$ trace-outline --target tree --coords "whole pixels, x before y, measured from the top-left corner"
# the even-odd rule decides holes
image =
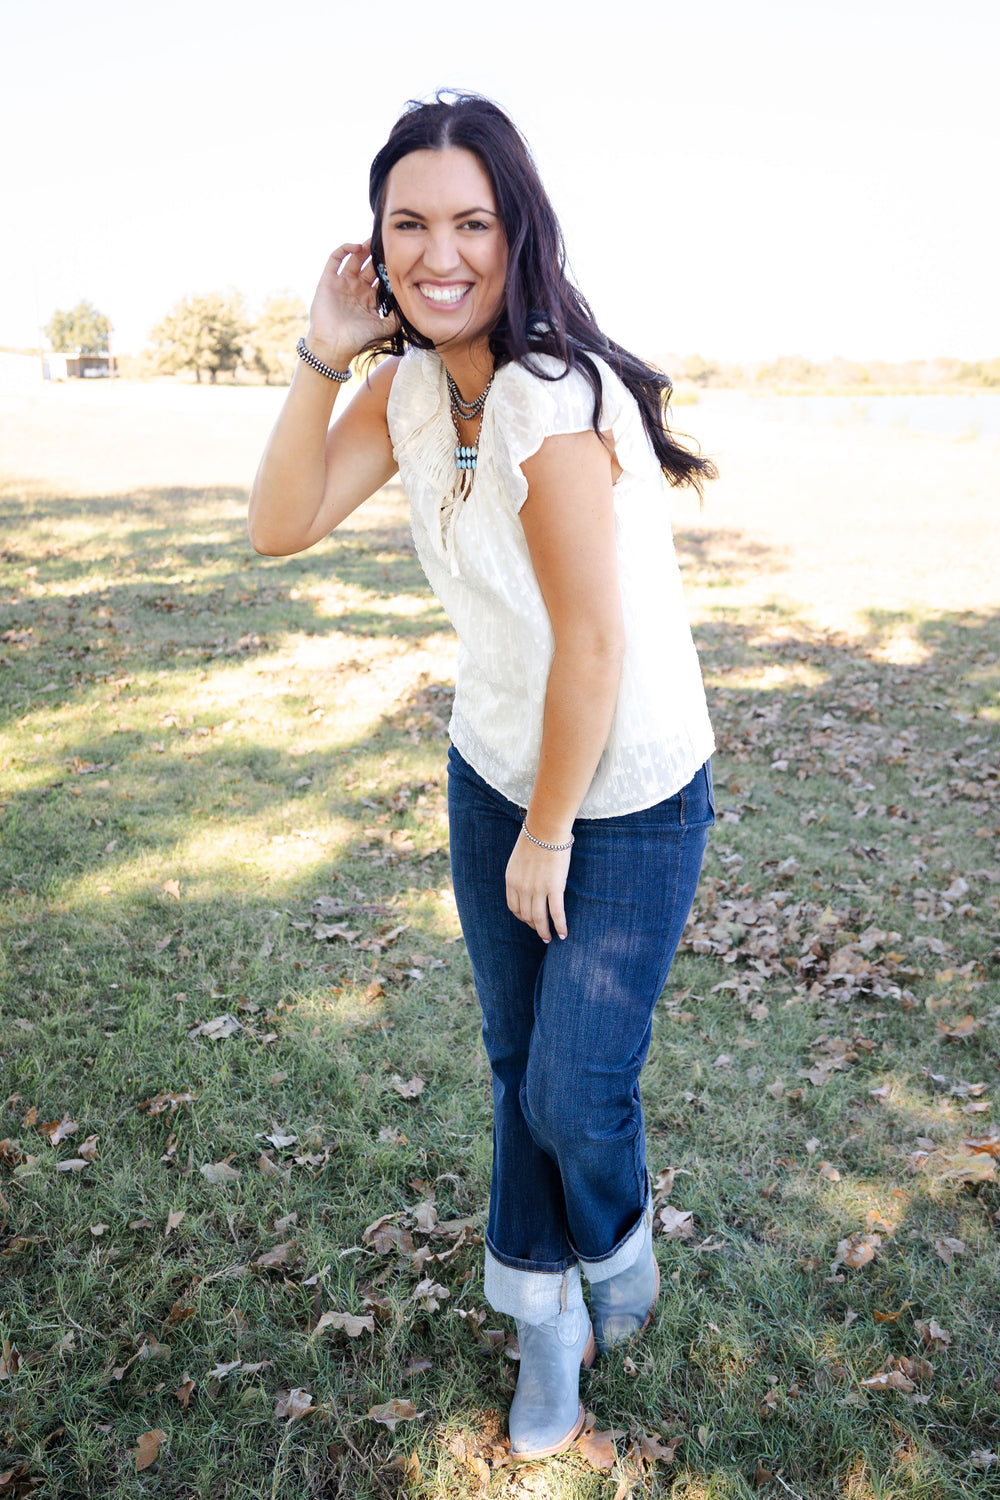
[[[185,369],[193,369],[200,384],[203,371],[207,372],[211,383],[215,383],[219,372],[235,369],[244,360],[244,346],[250,327],[243,298],[239,293],[231,292],[188,297],[177,303],[151,332],[157,369],[168,374]]]
[[[82,300],[71,310],[56,310],[44,331],[54,351],[93,355],[108,352],[111,327],[110,320],[87,300]]]
[[[307,322],[307,311],[301,297],[286,291],[272,295],[265,300],[251,337],[254,365],[264,374],[266,383],[289,383],[297,359],[295,345],[299,336],[304,334]]]

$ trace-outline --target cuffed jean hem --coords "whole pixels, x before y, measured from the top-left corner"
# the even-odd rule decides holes
[[[639,1220],[622,1241],[606,1256],[596,1261],[589,1261],[579,1256],[580,1268],[591,1284],[602,1282],[631,1268],[639,1259],[652,1237],[652,1202],[647,1194],[647,1201]]]
[[[540,1324],[565,1311],[584,1307],[579,1266],[574,1265],[561,1272],[526,1271],[505,1264],[498,1260],[487,1245],[485,1256],[484,1295],[493,1310],[531,1324]]]

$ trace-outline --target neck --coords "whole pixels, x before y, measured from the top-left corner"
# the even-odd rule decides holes
[[[444,347],[437,350],[442,362],[464,398],[471,402],[477,398],[494,372],[494,363],[488,344],[484,341],[473,346],[462,349]]]

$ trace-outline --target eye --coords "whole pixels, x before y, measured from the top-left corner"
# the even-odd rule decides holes
[[[486,231],[491,227],[482,221],[470,220],[461,226],[464,228],[479,231]]]
[[[422,228],[419,222],[411,220],[401,220],[394,223],[392,227],[396,230],[407,231]]]

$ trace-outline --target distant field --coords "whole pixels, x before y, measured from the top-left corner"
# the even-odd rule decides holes
[[[1000,493],[1000,443],[993,439],[949,440],[846,423],[838,426],[780,420],[781,400],[708,394],[694,407],[678,407],[675,422],[718,458],[722,478],[709,488],[703,512],[681,491],[674,502],[676,524],[695,550],[712,539],[714,566],[750,547],[739,572],[750,598],[773,592],[832,622],[863,621],[866,610],[912,606],[947,609],[988,608],[1000,601],[1000,528],[995,524]],[[77,494],[113,494],[140,487],[219,485],[247,488],[284,392],[262,387],[199,387],[169,382],[77,382],[14,395],[0,393],[0,473]],[[694,557],[687,581],[692,600],[704,580]]]
[[[793,419],[779,402],[711,396],[677,414],[721,466],[704,506],[673,496],[677,540],[717,732],[717,823],[692,921],[657,1013],[644,1089],[663,1287],[655,1328],[584,1378],[591,1436],[555,1462],[511,1468],[503,1439],[517,1350],[481,1295],[482,1232],[489,1173],[489,1088],[469,970],[449,884],[444,771],[455,640],[413,557],[400,488],[391,484],[332,539],[297,559],[257,559],[245,539],[246,491],[281,391],[95,383],[0,395],[0,1500],[308,1500],[528,1500],[978,1500],[1000,1495],[998,1023],[1000,1019],[1000,555],[997,443]]]

